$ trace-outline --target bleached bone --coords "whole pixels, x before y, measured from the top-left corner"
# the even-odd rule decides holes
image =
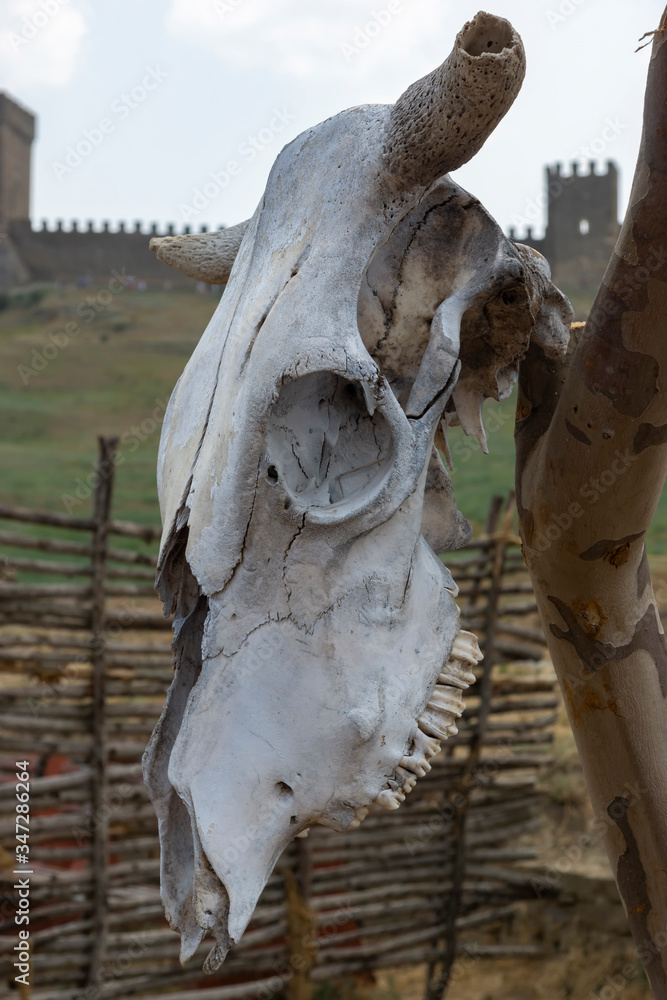
[[[440,67],[410,86],[393,107],[388,128],[386,157],[388,169],[407,188],[419,183],[426,187],[439,177],[463,165],[475,155],[510,108],[520,90],[525,73],[525,54],[521,40],[509,21],[481,12],[470,22],[466,23],[457,36],[452,53]]]
[[[205,969],[215,969],[243,932],[280,853],[295,837],[316,823],[342,832],[359,824],[375,801],[396,809],[455,727],[478,654],[473,638],[460,633],[456,583],[436,553],[462,545],[470,534],[433,441],[443,421],[461,419],[466,430],[479,432],[474,416],[485,398],[507,396],[532,336],[553,356],[564,350],[571,311],[540,261],[509,241],[479,202],[438,170],[472,154],[504,110],[521,74],[522,49],[508,23],[483,14],[466,26],[446,67],[421,84],[423,109],[411,89],[395,107],[367,106],[341,113],[298,137],[278,155],[259,206],[242,239],[220,304],[173,393],[163,426],[159,460],[159,493],[164,527],[157,581],[167,612],[174,612],[175,678],[145,757],[145,778],[160,822],[162,896],[171,925],[181,933],[183,961],[193,954],[206,933],[216,939]],[[189,272],[213,281],[229,269],[231,253],[223,249],[204,274],[199,263]],[[198,244],[175,237],[181,264]],[[488,107],[480,100],[480,79],[489,80]],[[462,113],[452,136],[445,123]]]
[[[249,220],[231,227],[212,232],[151,238],[149,247],[163,263],[180,271],[193,278],[210,284],[221,285],[226,284],[244,236],[250,224]]]

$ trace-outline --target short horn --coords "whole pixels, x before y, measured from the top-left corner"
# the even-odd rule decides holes
[[[512,105],[520,89],[525,73],[525,53],[521,39],[508,20],[480,11],[471,22],[466,23],[457,36],[452,52],[441,66],[409,87],[394,105],[389,119],[385,155],[390,172],[402,187],[428,186],[439,177],[463,165],[475,155]]]
[[[150,248],[162,262],[197,280],[211,284],[222,285],[227,283],[232,267],[249,224],[248,220],[235,226],[208,233],[192,234],[154,238],[150,240]]]

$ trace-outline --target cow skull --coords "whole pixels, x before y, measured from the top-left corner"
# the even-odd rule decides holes
[[[474,154],[511,105],[524,75],[522,42],[507,21],[482,13],[463,27],[445,64],[409,88],[394,106],[355,107],[302,134],[283,150],[273,166],[261,204],[250,222],[219,233],[154,240],[157,256],[196,278],[227,283],[224,295],[171,398],[160,445],[159,486],[164,529],[157,581],[167,612],[175,611],[175,676],[145,758],[146,781],[160,821],[162,894],[168,918],[182,936],[182,962],[191,957],[207,932],[216,940],[204,968],[214,970],[241,936],[281,851],[315,822],[339,831],[358,826],[371,808],[396,809],[455,727],[479,652],[475,637],[459,630],[455,582],[435,553],[462,545],[470,537],[436,444],[446,453],[446,426],[457,421],[485,445],[480,411],[485,397],[506,398],[531,336],[552,356],[565,351],[571,311],[539,254],[509,241],[479,202],[446,176]]]

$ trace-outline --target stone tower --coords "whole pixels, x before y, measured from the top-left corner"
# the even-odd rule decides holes
[[[583,256],[606,264],[609,260],[619,232],[617,213],[618,193],[618,172],[614,163],[608,160],[606,174],[597,174],[591,162],[588,173],[580,174],[577,163],[572,163],[572,173],[564,177],[559,164],[546,170],[548,198],[548,220],[545,238],[546,255],[560,264]]]
[[[606,173],[597,173],[594,162],[589,163],[588,172],[581,172],[577,163],[572,163],[570,173],[563,173],[560,164],[545,169],[547,212],[546,230],[543,238],[535,238],[530,227],[525,236],[517,236],[514,230],[510,228],[510,237],[532,246],[546,256],[550,264],[554,280],[570,298],[578,297],[577,309],[584,314],[588,310],[611,257],[620,229],[617,213],[618,189],[618,169],[612,161],[607,161]]]
[[[6,94],[0,92],[0,233],[7,233],[12,222],[30,220],[31,157],[31,147],[35,132],[35,117]]]

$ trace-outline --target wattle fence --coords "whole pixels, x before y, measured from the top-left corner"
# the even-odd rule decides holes
[[[0,996],[56,1000],[171,996],[175,1000],[289,997],[306,1000],[318,982],[385,967],[427,963],[429,1000],[442,997],[457,961],[496,954],[536,954],[535,947],[489,943],[490,931],[510,920],[517,899],[535,899],[530,870],[520,865],[536,856],[532,848],[515,845],[539,823],[539,776],[547,764],[559,697],[539,629],[525,625],[536,609],[512,525],[512,504],[494,498],[484,534],[447,559],[459,586],[463,625],[479,633],[485,654],[479,681],[470,691],[458,738],[450,741],[398,811],[371,813],[358,830],[342,836],[318,827],[291,845],[277,865],[244,938],[216,975],[204,976],[200,966],[211,945],[205,942],[185,970],[178,963],[179,940],[166,924],[160,902],[157,824],[141,778],[140,758],[160,711],[171,676],[170,628],[152,588],[159,530],[112,519],[113,439],[101,440],[92,517],[78,518],[0,506]],[[21,872],[29,882],[29,984],[15,988]],[[18,823],[16,784],[17,761],[29,772],[29,822]]]

